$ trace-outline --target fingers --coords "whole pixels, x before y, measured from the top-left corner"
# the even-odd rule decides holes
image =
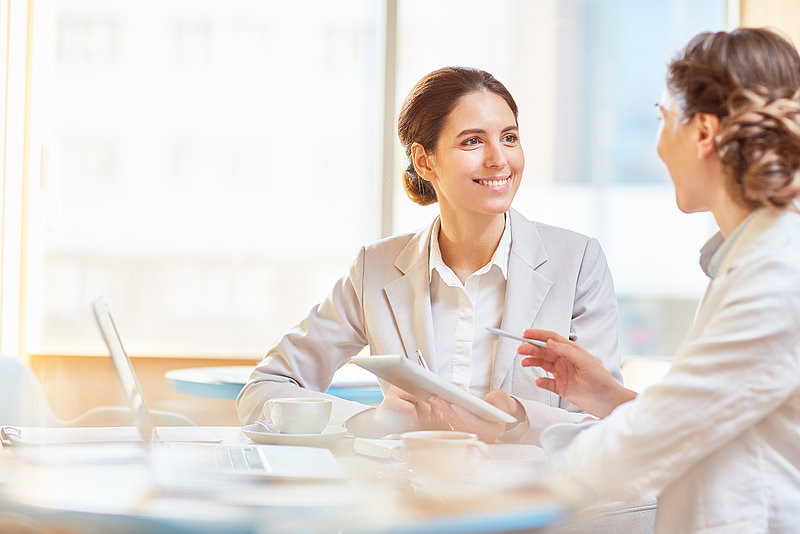
[[[535,379],[535,383],[538,387],[557,394],[556,382],[554,379],[545,377],[538,377]]]
[[[493,443],[505,432],[506,424],[501,422],[493,422],[485,420],[473,414],[460,406],[444,402],[440,399],[437,399],[438,402],[437,406],[441,409],[448,423],[453,430],[472,433],[476,434],[479,439],[487,443]]]
[[[485,401],[502,410],[508,413],[512,412],[516,402],[503,391],[499,390],[492,390],[484,398]]]
[[[431,406],[425,402],[397,387],[391,386],[386,392],[383,400],[378,408],[380,417],[395,417],[400,414],[406,420],[408,425],[415,425],[419,423],[426,423],[430,422],[431,412]],[[390,416],[391,412],[396,415]]]
[[[537,367],[541,368],[547,372],[555,373],[556,367],[554,361],[546,360],[542,358],[532,357],[526,357],[521,362],[522,367]]]
[[[550,339],[560,342],[568,342],[568,339],[552,331],[540,329],[535,329],[527,329],[523,332],[523,336],[530,339],[535,339],[546,342]]]
[[[420,401],[415,398],[412,402],[416,409],[417,417],[421,420],[426,422],[431,420],[432,411],[432,407],[429,403]]]
[[[566,363],[581,368],[597,360],[587,352],[578,344],[568,340],[562,342],[550,338],[547,342],[548,346],[546,349],[528,344],[521,345],[517,350],[518,354],[529,357],[522,360],[522,366],[535,366],[540,367],[549,372],[553,372],[552,367],[547,367],[559,363]]]
[[[587,352],[580,346],[573,342],[558,342],[550,341],[548,344],[548,349],[562,359],[579,368],[582,368],[592,363],[597,361],[594,357]]]
[[[436,398],[431,401],[441,413],[446,423],[454,430],[461,431],[470,431],[481,420],[459,406],[445,401],[439,398]]]

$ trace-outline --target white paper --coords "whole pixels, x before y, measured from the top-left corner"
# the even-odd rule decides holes
[[[180,442],[203,443],[218,443],[223,441],[206,428],[200,427],[185,426],[183,427],[158,427],[154,428],[154,433],[157,440],[161,442]]]

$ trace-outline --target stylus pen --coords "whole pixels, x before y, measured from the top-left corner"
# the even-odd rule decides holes
[[[547,343],[542,341],[523,337],[503,330],[490,327],[486,327],[488,331],[497,335],[507,337],[525,343],[527,343],[542,347],[547,348]]]
[[[427,370],[430,370],[427,365],[424,358],[421,350],[417,348],[416,353],[418,358],[418,362],[419,362],[421,366]]]

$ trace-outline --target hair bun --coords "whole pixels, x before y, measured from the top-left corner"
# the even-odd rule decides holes
[[[718,152],[723,164],[730,169],[733,186],[739,188],[740,196],[751,206],[768,205],[782,208],[791,203],[800,192],[800,91],[790,95],[771,95],[765,87],[752,87],[748,90],[740,89],[731,94],[728,103],[729,115],[721,120],[719,134],[717,138]]]
[[[436,191],[430,183],[419,176],[412,161],[408,166],[402,175],[404,188],[408,197],[414,202],[420,205],[428,205],[437,202],[437,198]]]

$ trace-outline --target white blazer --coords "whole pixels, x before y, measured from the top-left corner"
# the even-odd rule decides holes
[[[320,396],[330,385],[334,372],[368,344],[371,354],[402,354],[415,358],[417,347],[423,351],[432,369],[436,369],[436,360],[428,266],[432,225],[416,233],[391,237],[362,248],[347,274],[337,282],[328,298],[313,309],[303,321],[291,329],[257,366],[237,399],[237,410],[243,423],[259,418],[265,399],[287,396]],[[529,221],[511,209],[511,248],[502,329],[520,333],[530,327],[550,329],[579,342],[602,360],[605,367],[620,380],[617,307],[611,275],[598,241],[567,230]],[[530,426],[524,424],[512,439],[538,442],[539,432],[553,422],[578,420],[577,409],[553,394],[535,386],[534,378],[541,375],[541,370],[521,367],[516,350],[519,342],[500,337],[491,371],[490,390],[500,389],[516,396],[527,409]],[[352,415],[366,409],[363,405],[334,398],[333,424],[341,424]]]
[[[620,406],[603,421],[584,425],[557,425],[545,431],[541,439],[553,459],[604,498],[633,501],[658,493],[656,531],[666,533],[796,533],[800,527],[800,214],[763,208],[753,214],[723,258],[699,308],[696,319],[664,380],[641,393],[636,399]]]

